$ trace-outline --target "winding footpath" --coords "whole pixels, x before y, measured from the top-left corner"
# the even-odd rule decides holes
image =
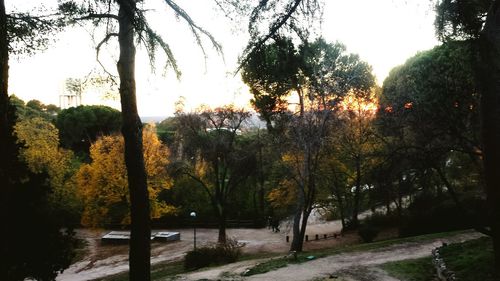
[[[440,246],[444,243],[457,243],[481,237],[481,234],[474,232],[468,232],[449,237],[433,239],[421,242],[411,242],[393,245],[374,250],[344,253],[321,258],[300,264],[291,264],[286,267],[265,273],[242,278],[241,273],[264,260],[256,261],[245,261],[207,270],[199,271],[192,273],[164,279],[165,280],[239,280],[282,281],[317,280],[321,280],[331,278],[331,280],[374,281],[395,281],[399,280],[389,276],[381,269],[376,266],[388,262],[419,258],[430,256],[432,249]],[[339,280],[339,276],[344,277]]]

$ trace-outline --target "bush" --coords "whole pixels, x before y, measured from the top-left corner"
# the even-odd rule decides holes
[[[472,228],[476,226],[482,226],[487,225],[483,218],[486,218],[484,207],[484,203],[483,199],[471,197],[461,198],[462,210],[450,199],[427,196],[419,196],[411,203],[404,218],[402,220],[399,231],[400,237],[406,237],[431,233],[444,232]]]
[[[231,263],[237,261],[241,254],[241,250],[236,240],[229,239],[225,244],[218,244],[201,247],[187,253],[184,262],[184,267],[187,269],[196,269],[212,265],[217,265]]]
[[[364,243],[368,243],[373,241],[379,233],[379,229],[376,227],[370,224],[366,224],[366,223],[360,226],[358,230],[358,234],[361,238]]]

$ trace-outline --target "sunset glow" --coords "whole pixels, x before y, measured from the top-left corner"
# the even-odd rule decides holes
[[[186,110],[195,109],[201,104],[206,104],[212,107],[232,103],[247,108],[251,94],[236,73],[238,58],[244,48],[248,38],[245,28],[237,28],[215,8],[212,1],[191,1],[179,1],[179,5],[191,15],[198,25],[211,32],[224,47],[224,58],[219,57],[213,50],[207,48],[208,59],[205,64],[203,54],[196,45],[186,26],[173,17],[165,17],[163,2],[151,8],[159,11],[153,14],[152,21],[160,33],[165,35],[169,42],[183,74],[180,81],[168,70],[164,72],[159,64],[155,75],[151,73],[147,56],[140,47],[137,54],[137,87],[139,113],[143,116],[169,116],[175,111],[175,103],[181,96],[185,98]],[[324,19],[322,35],[328,42],[339,41],[346,45],[348,52],[359,54],[361,58],[372,66],[379,85],[383,82],[389,70],[420,50],[428,49],[437,44],[434,34],[434,10],[427,5],[415,0],[402,2],[391,0],[372,1],[364,0],[341,1],[330,0],[325,2]],[[91,29],[73,28],[56,36],[56,41],[44,52],[40,52],[31,57],[12,59],[9,91],[24,100],[37,99],[47,104],[52,103],[57,105],[64,80],[68,78],[82,78],[95,69],[101,70],[95,60],[95,42],[99,42],[101,38],[91,36]],[[100,95],[91,92],[83,94],[82,104],[104,104],[120,109],[118,100],[103,99]],[[49,7],[57,1],[51,0],[38,1],[30,0],[8,2],[8,9],[13,9],[14,4],[18,9],[26,9],[41,2]],[[116,56],[115,46],[111,45],[101,53],[103,58],[109,55]],[[346,25],[351,19],[353,10],[363,22]],[[105,61],[108,70],[115,71],[115,61]],[[46,71],[46,65],[51,65],[51,71]],[[372,111],[373,106],[367,106],[367,111]],[[30,83],[26,83],[26,77],[30,77]],[[399,23],[396,27],[393,22]]]
[[[370,97],[366,98],[362,97],[358,97],[353,94],[349,94],[343,99],[339,105],[339,108],[343,111],[347,111],[355,113],[357,115],[361,116],[374,117],[379,108],[378,99],[375,97]]]

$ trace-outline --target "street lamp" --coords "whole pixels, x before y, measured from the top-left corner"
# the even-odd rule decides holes
[[[196,215],[196,211],[195,213],[194,211],[190,213],[190,216],[193,220],[194,236],[194,251],[196,251],[196,227],[195,223]]]

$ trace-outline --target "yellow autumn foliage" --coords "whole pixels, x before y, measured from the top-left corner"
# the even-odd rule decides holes
[[[283,180],[278,187],[271,190],[267,195],[267,200],[270,204],[272,208],[276,210],[281,209],[287,209],[296,204],[297,198],[297,189],[295,185],[296,184],[289,180]]]
[[[30,170],[35,173],[47,172],[53,191],[53,195],[58,198],[63,200],[70,195],[67,192],[72,193],[71,187],[68,183],[68,179],[73,171],[71,162],[73,155],[71,151],[63,149],[59,147],[59,133],[56,127],[48,121],[38,116],[33,118],[27,118],[22,120],[15,125],[15,130],[19,140],[24,143],[24,147],[20,150],[20,156],[27,164]]]
[[[84,202],[84,209],[82,217],[82,224],[88,226],[98,226],[110,223],[128,224],[130,220],[130,205],[126,169],[124,158],[124,141],[121,135],[103,136],[91,145],[90,151],[91,163],[82,165],[76,176],[77,187]],[[174,212],[176,208],[158,200],[158,196],[162,190],[169,189],[172,185],[172,181],[165,170],[168,163],[169,152],[167,147],[161,143],[156,134],[154,127],[147,125],[143,131],[143,147],[145,166],[148,178],[148,188],[151,207],[151,218],[158,218],[165,214]],[[118,212],[112,210],[119,208]]]

